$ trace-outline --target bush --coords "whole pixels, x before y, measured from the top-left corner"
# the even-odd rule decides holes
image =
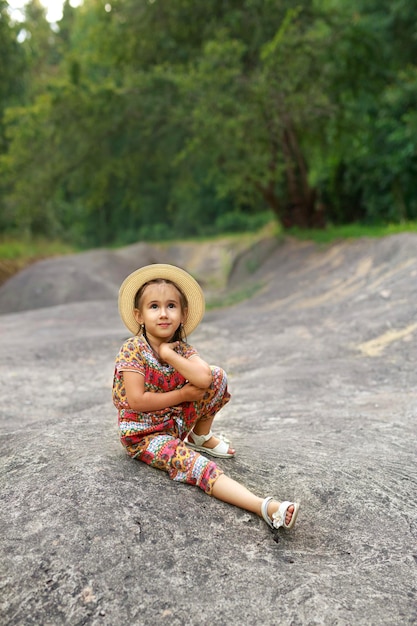
[[[232,211],[219,216],[215,222],[215,229],[217,234],[225,233],[246,232],[250,232],[258,230],[274,219],[272,212],[268,211],[262,212],[255,214],[248,214],[237,211]]]

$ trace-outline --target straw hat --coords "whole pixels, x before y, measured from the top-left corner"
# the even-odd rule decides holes
[[[118,302],[120,315],[123,322],[132,333],[136,334],[138,330],[138,323],[134,316],[134,302],[136,294],[141,287],[148,282],[159,278],[171,281],[177,285],[187,298],[188,306],[188,313],[184,328],[186,335],[191,334],[194,329],[198,326],[204,314],[205,308],[205,302],[203,293],[201,288],[195,279],[185,271],[175,266],[164,264],[152,264],[141,268],[133,272],[125,279],[120,288]]]

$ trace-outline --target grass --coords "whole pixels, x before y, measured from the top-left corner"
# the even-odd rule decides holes
[[[35,261],[45,258],[60,255],[77,252],[78,250],[72,246],[65,244],[60,241],[50,241],[42,238],[32,239],[9,237],[4,237],[0,239],[0,285],[16,273]]]
[[[4,259],[17,261],[41,258],[77,252],[76,248],[60,241],[52,241],[41,238],[31,239],[27,239],[9,238],[5,237],[0,239],[0,259]]]
[[[338,240],[349,239],[353,239],[365,237],[377,238],[405,232],[417,232],[417,222],[406,222],[398,224],[376,225],[351,224],[339,226],[330,226],[323,230],[319,229],[306,230],[295,228],[285,232],[299,240],[308,241],[313,241],[319,244],[326,244]]]
[[[252,297],[264,287],[263,283],[258,282],[249,285],[241,289],[229,292],[220,298],[210,299],[206,302],[207,306],[206,305],[207,310],[226,307],[234,305],[239,303]]]
[[[403,232],[417,232],[417,222],[406,222],[399,224],[378,225],[370,226],[358,224],[351,224],[343,226],[330,226],[323,230],[319,229],[306,230],[295,228],[285,231],[273,220],[256,233],[242,233],[218,235],[214,237],[208,237],[196,238],[195,241],[211,241],[225,238],[255,240],[269,236],[284,237],[288,235],[304,241],[313,241],[319,244],[326,244],[338,240],[366,237],[382,237]],[[79,248],[70,245],[58,240],[49,240],[42,238],[34,238],[0,237],[0,261],[11,262],[20,268],[35,260],[43,258],[79,252]],[[162,242],[168,246],[174,242]]]

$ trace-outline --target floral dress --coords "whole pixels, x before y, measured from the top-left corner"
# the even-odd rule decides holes
[[[183,440],[199,419],[211,418],[231,399],[227,387],[227,378],[225,372],[220,368],[211,365],[212,377],[212,384],[203,400],[183,403],[179,405],[148,413],[135,411],[128,405],[123,375],[123,371],[134,371],[145,378],[145,391],[160,393],[179,389],[188,381],[169,364],[162,363],[143,337],[135,336],[125,341],[116,357],[113,388],[113,401],[118,411],[118,422],[121,442],[130,456],[167,472],[171,479],[199,486],[207,493],[211,494],[214,483],[222,472],[214,462],[186,446]],[[191,358],[197,354],[196,350],[186,342],[181,342],[175,350],[185,358]]]

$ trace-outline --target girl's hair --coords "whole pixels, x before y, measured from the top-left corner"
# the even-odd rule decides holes
[[[188,301],[185,295],[178,285],[172,281],[167,279],[157,278],[144,283],[137,292],[134,299],[134,307],[139,310],[141,309],[143,295],[147,286],[153,284],[161,284],[165,283],[171,285],[176,288],[180,296],[180,304],[183,315],[188,309]],[[176,330],[172,338],[172,341],[187,341],[183,324],[181,324]],[[144,327],[141,332],[146,339],[146,329]]]

